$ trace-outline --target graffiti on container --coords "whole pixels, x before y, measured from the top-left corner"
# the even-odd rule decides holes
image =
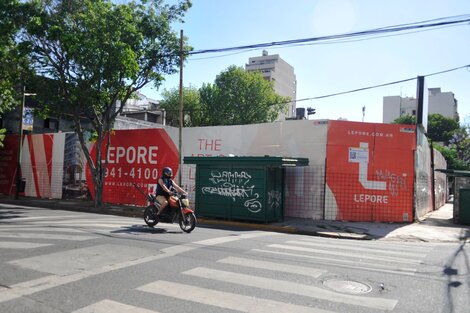
[[[209,181],[212,182],[213,186],[202,187],[201,190],[203,194],[212,194],[231,198],[234,202],[238,199],[244,199],[244,205],[251,213],[257,213],[261,211],[262,207],[261,203],[257,199],[259,198],[259,194],[255,192],[255,186],[250,183],[251,175],[244,171],[237,171],[233,172],[229,171],[212,171],[210,175]]]
[[[282,195],[281,197],[281,192],[276,190],[272,190],[268,192],[268,203],[272,209],[276,210],[276,209],[280,207],[281,201]]]
[[[406,190],[406,182],[405,177],[389,172],[391,171],[386,170],[384,171],[380,170],[376,170],[376,175],[380,180],[384,180],[388,181],[387,186],[392,196],[398,196],[400,190]]]

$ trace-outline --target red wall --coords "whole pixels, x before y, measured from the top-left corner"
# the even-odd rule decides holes
[[[387,124],[377,124],[341,121],[329,121],[327,150],[326,177],[327,187],[331,192],[330,196],[325,199],[326,219],[358,221],[385,221],[396,222],[411,221],[413,217],[413,192],[414,172],[415,126]]]

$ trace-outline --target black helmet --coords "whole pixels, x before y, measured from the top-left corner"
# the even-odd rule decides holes
[[[172,169],[170,167],[167,167],[163,168],[162,172],[162,176],[166,178],[171,178],[173,174],[172,173]]]

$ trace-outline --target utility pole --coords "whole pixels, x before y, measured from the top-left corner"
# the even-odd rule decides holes
[[[20,109],[19,128],[18,148],[17,155],[16,181],[15,197],[16,201],[19,197],[19,192],[20,184],[22,183],[21,172],[21,159],[22,149],[23,139],[22,141],[23,133],[23,122],[24,114],[25,100],[26,96],[33,96],[37,94],[33,93],[26,93],[26,86],[24,86],[23,90],[23,94],[22,101]]]
[[[182,139],[183,117],[183,60],[184,62],[183,57],[184,57],[183,52],[183,30],[180,30],[180,65],[179,63],[180,69],[179,94],[179,161],[178,180],[178,184],[182,185]]]

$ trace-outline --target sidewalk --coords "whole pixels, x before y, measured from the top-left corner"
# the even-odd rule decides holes
[[[230,221],[218,219],[198,218],[198,225],[214,227],[224,226],[298,234],[302,234],[346,239],[415,241],[430,242],[470,242],[470,225],[458,225],[453,223],[453,203],[448,203],[439,209],[428,214],[418,222],[410,223],[350,222],[344,222],[306,219],[300,218],[286,218],[284,222],[266,224],[249,222]],[[21,206],[28,206],[75,211],[99,213],[141,218],[143,214],[143,207],[107,205],[100,209],[95,209],[91,201],[41,199],[21,197],[17,200],[0,194],[0,203]]]

